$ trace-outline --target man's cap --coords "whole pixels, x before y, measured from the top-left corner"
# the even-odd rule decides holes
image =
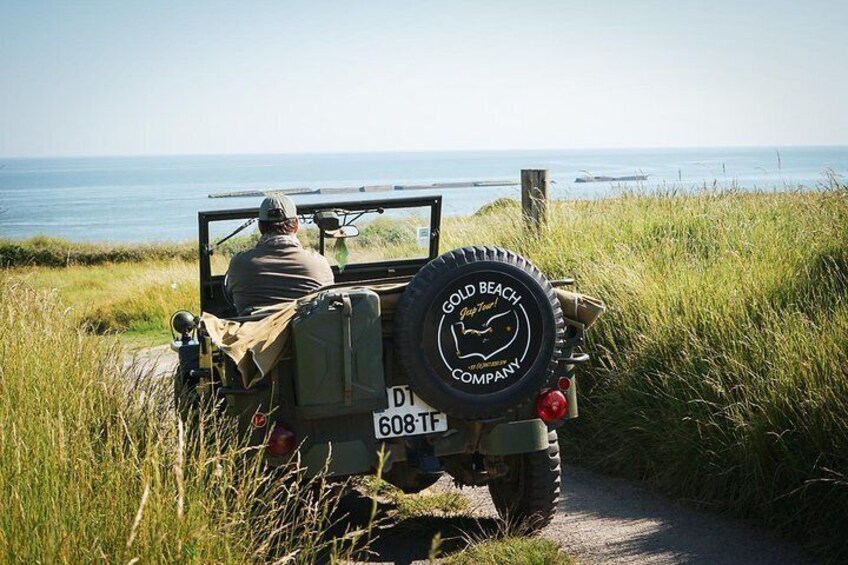
[[[266,197],[261,204],[259,212],[259,221],[280,222],[297,217],[297,210],[293,201],[285,195],[280,194]]]

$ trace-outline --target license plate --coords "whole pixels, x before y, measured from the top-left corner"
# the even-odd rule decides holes
[[[381,439],[408,436],[447,431],[447,415],[435,409],[414,394],[409,387],[405,386],[387,387],[388,408],[373,412],[374,431],[376,438]]]

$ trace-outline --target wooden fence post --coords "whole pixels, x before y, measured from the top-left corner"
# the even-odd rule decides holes
[[[528,228],[537,231],[547,222],[547,206],[549,189],[548,170],[529,169],[531,170],[521,170],[521,193],[522,213]]]

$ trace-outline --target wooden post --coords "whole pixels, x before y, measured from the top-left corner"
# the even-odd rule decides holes
[[[549,189],[548,170],[542,170],[532,169],[530,170],[521,170],[521,190],[522,212],[528,228],[538,231],[547,221],[547,206]]]

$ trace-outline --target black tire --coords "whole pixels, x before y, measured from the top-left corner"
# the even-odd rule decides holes
[[[560,495],[561,477],[561,464],[557,436],[555,432],[548,432],[549,447],[541,451],[505,457],[505,462],[509,469],[508,475],[491,480],[488,485],[493,502],[500,516],[512,524],[531,533],[537,532],[549,524],[555,515]]]
[[[434,259],[418,272],[406,288],[397,309],[394,326],[394,340],[398,359],[412,389],[430,404],[452,416],[468,420],[497,418],[527,402],[552,381],[563,340],[564,322],[559,303],[552,288],[540,271],[527,260],[512,252],[497,247],[467,247],[448,252]]]

